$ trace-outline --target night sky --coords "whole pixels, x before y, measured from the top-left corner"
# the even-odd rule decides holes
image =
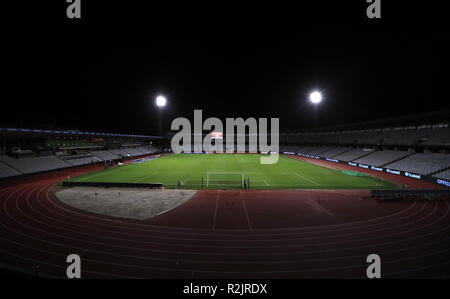
[[[9,27],[3,72],[7,74],[3,94],[1,126],[44,128],[57,128],[124,133],[157,134],[158,109],[154,106],[154,98],[159,94],[165,95],[169,102],[163,113],[163,124],[167,130],[172,119],[179,116],[192,118],[194,109],[202,109],[205,117],[279,117],[282,132],[311,128],[314,124],[313,107],[308,102],[308,93],[315,89],[321,90],[325,97],[318,110],[318,125],[323,126],[450,109],[448,93],[449,31],[440,23],[419,24],[413,16],[401,20],[386,6],[383,20],[370,22],[364,16],[365,0],[362,5],[345,10],[346,15],[337,19],[325,17],[323,11],[312,8],[302,10],[286,5],[244,7],[228,5],[182,7],[174,5],[145,7],[123,6],[83,6],[84,19],[77,23],[64,18],[65,2],[45,11],[45,15],[38,17],[31,12],[14,14]]]

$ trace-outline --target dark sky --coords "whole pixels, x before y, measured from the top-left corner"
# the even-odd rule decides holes
[[[192,117],[194,109],[202,109],[205,117],[279,117],[282,131],[294,131],[312,127],[314,123],[314,109],[307,101],[308,93],[316,88],[325,94],[318,112],[319,127],[417,113],[450,109],[448,93],[448,30],[444,27],[421,26],[416,23],[393,22],[386,8],[386,22],[370,23],[363,17],[364,11],[360,6],[350,11],[359,17],[349,22],[332,19],[320,19],[310,23],[305,17],[318,10],[305,10],[299,17],[292,13],[293,7],[276,7],[273,19],[268,14],[271,7],[262,7],[264,15],[250,7],[251,15],[233,7],[217,11],[217,7],[206,8],[218,14],[201,12],[206,6],[191,7],[188,13],[183,13],[184,7],[173,10],[159,8],[163,13],[155,17],[153,9],[147,16],[138,8],[123,5],[119,8],[108,7],[106,11],[91,5],[83,10],[85,18],[78,23],[71,23],[62,17],[34,18],[22,16],[9,24],[16,30],[8,35],[8,45],[5,56],[7,77],[2,106],[3,113],[0,125],[43,128],[63,128],[128,133],[157,134],[158,111],[154,104],[155,95],[164,94],[170,102],[163,112],[163,124],[167,129],[172,119],[179,116]],[[47,14],[64,14],[63,9],[47,10]]]

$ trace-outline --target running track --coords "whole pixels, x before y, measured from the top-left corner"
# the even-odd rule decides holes
[[[378,202],[367,198],[369,191],[331,190],[229,190],[212,190],[200,191],[187,203],[153,219],[142,221],[109,217],[78,210],[64,204],[55,197],[55,184],[71,176],[96,170],[99,166],[89,166],[3,181],[0,182],[0,266],[49,277],[65,277],[67,255],[75,253],[82,257],[82,278],[343,278],[365,278],[366,256],[373,253],[380,254],[382,261],[382,278],[450,277],[450,206],[448,200],[428,201],[409,200],[392,202]],[[391,179],[415,188],[438,186],[403,177],[386,175],[386,179]],[[330,162],[331,167],[340,166]]]

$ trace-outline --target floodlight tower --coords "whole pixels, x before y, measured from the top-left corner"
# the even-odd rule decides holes
[[[167,102],[166,98],[164,96],[160,95],[158,97],[157,95],[155,102],[156,102],[156,106],[158,106],[159,110],[159,134],[161,137],[163,133],[162,126],[162,111],[165,106],[166,106]]]
[[[318,124],[318,107],[322,100],[322,93],[316,90],[312,92],[311,92],[309,96],[309,99],[312,104],[313,104],[314,108],[314,127],[317,128]]]

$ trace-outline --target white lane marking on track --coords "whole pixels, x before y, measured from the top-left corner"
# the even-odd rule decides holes
[[[249,218],[246,207],[243,196],[242,191],[243,190],[240,190],[240,194],[244,209],[246,216],[247,221],[249,228],[249,230],[252,230],[252,226],[251,226]]]
[[[218,190],[216,201],[215,211],[213,221],[212,230],[216,229],[215,228],[216,216],[217,216],[218,204],[220,194],[220,190]]]
[[[309,202],[315,207],[324,212],[328,215],[334,218],[336,218],[336,216],[331,212],[325,208],[316,201],[312,199],[308,198],[308,202]]]

